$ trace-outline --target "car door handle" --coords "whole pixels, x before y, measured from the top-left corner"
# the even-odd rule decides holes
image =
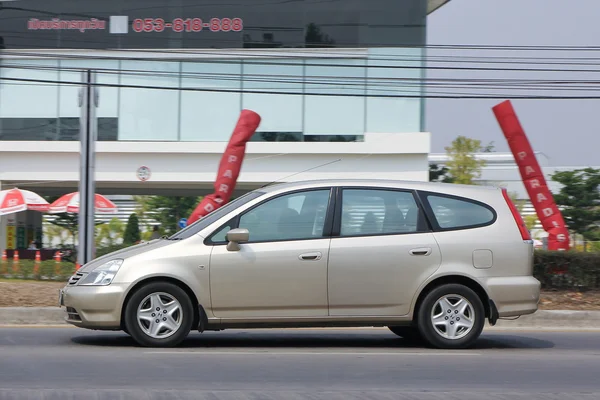
[[[426,256],[430,255],[432,251],[431,248],[427,248],[423,247],[425,248],[418,248],[412,249],[408,252],[412,255],[417,256]]]
[[[300,260],[309,261],[313,261],[320,260],[322,256],[322,253],[320,252],[314,252],[312,253],[305,253],[300,255],[299,258]]]

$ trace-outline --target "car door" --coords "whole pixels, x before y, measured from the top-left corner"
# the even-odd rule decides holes
[[[217,231],[211,239],[214,244],[210,260],[210,282],[213,314],[219,318],[240,319],[306,317],[326,317],[328,312],[327,291],[327,262],[329,255],[330,237],[333,215],[333,193],[331,187],[312,190],[295,191],[271,198],[246,211]],[[249,229],[249,242],[241,243],[239,251],[228,251],[225,238],[227,231],[236,227]]]
[[[441,263],[440,251],[433,235],[428,228],[422,211],[413,193],[407,190],[363,188],[341,188],[337,198],[333,234],[330,248],[328,272],[329,312],[330,316],[399,316],[407,314],[414,296],[420,284],[438,269]]]

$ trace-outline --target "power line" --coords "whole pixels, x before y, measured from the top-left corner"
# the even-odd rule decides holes
[[[144,70],[95,68],[99,75],[118,75],[122,77],[159,77],[167,79],[206,80],[213,82],[261,82],[270,84],[293,85],[325,86],[364,87],[370,88],[385,87],[423,87],[484,89],[505,88],[529,90],[533,89],[582,90],[596,90],[595,86],[600,84],[600,80],[566,80],[544,79],[535,80],[523,79],[470,79],[390,77],[340,76],[303,74],[303,75],[235,73],[175,72],[169,72]],[[50,71],[58,74],[79,72],[82,68],[26,65],[22,64],[0,66],[0,70],[4,68],[18,70]]]
[[[177,59],[171,58],[163,59],[136,57],[92,56],[65,54],[31,53],[12,54],[12,55],[33,58],[64,60],[88,60],[119,61],[123,62],[134,61],[157,62],[184,62],[192,64],[212,64],[225,65],[229,64],[238,65],[242,63],[246,65],[269,66],[288,66],[343,68],[354,68],[404,70],[430,70],[453,71],[469,71],[521,72],[584,73],[600,73],[600,69],[571,69],[508,67],[499,68],[470,66],[468,67],[447,65],[443,66],[422,65],[430,62],[426,58],[421,61],[397,59],[393,62],[408,62],[419,63],[419,65],[402,65],[370,64],[369,61],[377,61],[365,57],[360,59],[364,64],[321,63],[313,61],[322,57],[294,56],[302,62],[264,61],[259,55],[252,58],[246,58],[249,53],[245,53],[242,59],[216,59],[211,60],[203,59]],[[590,66],[600,66],[600,62],[595,64],[581,63],[573,63],[569,65]],[[214,56],[231,57],[231,55],[226,53],[220,54],[206,53]],[[265,54],[264,58],[276,58],[285,59],[285,56],[270,57]],[[339,57],[331,59],[350,61]],[[555,65],[565,65],[556,62]],[[187,57],[192,54],[186,53]],[[444,63],[451,63],[449,60]]]
[[[474,95],[470,94],[460,95],[415,94],[400,94],[396,95],[380,94],[372,94],[366,93],[362,94],[340,93],[322,93],[273,91],[255,90],[200,88],[172,87],[164,86],[137,85],[121,84],[111,84],[95,83],[94,86],[103,87],[160,90],[186,91],[197,92],[228,93],[261,94],[303,96],[332,97],[355,97],[362,98],[366,97],[385,98],[412,98],[419,99],[423,98],[438,99],[503,99],[510,98],[515,99],[548,100],[596,100],[600,99],[600,95],[596,96],[568,96],[512,95],[508,94],[486,95]],[[0,77],[0,81],[9,81],[39,83],[53,84],[72,85],[81,86],[82,82],[36,79]]]
[[[521,96],[520,91],[526,91],[530,98],[536,91],[543,92],[553,91],[562,92],[595,92],[599,90],[600,81],[587,81],[586,85],[578,81],[548,82],[540,81],[534,82],[496,81],[492,83],[464,81],[438,82],[434,81],[428,82],[390,78],[386,79],[358,77],[323,77],[290,75],[232,74],[192,74],[158,73],[154,71],[126,71],[112,70],[99,72],[99,77],[104,72],[122,77],[149,78],[165,78],[173,81],[173,85],[152,85],[151,89],[192,90],[214,92],[274,94],[272,95],[302,94],[309,95],[356,96],[381,97],[387,94],[396,94],[404,98],[411,94],[426,98],[434,95],[461,96],[476,96],[480,98],[486,98],[490,91],[503,91],[501,95],[495,92],[493,96],[510,97]],[[7,77],[13,80],[5,85],[37,85],[38,79]],[[75,83],[58,78],[61,71],[53,67],[48,69],[57,73],[57,79],[46,79],[43,81],[58,85],[71,85]],[[184,81],[209,81],[201,88],[193,87],[193,82],[187,89]],[[228,82],[233,83],[238,87],[218,88]],[[242,90],[242,86],[251,83],[253,87]],[[538,94],[534,98],[546,98],[549,96]],[[148,88],[147,86],[134,85],[133,87]],[[112,85],[116,87],[127,87],[124,85]],[[298,87],[302,87],[302,92],[298,92]],[[266,87],[271,90],[258,90]],[[477,93],[485,90],[484,95]],[[576,96],[565,96],[571,99]]]

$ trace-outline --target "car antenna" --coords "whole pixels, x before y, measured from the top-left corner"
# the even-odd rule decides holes
[[[341,161],[341,159],[337,159],[337,160],[332,161],[313,167],[290,175],[271,182],[264,185],[259,188],[263,188],[274,184],[282,180],[289,178],[293,176],[313,170],[321,167]]]

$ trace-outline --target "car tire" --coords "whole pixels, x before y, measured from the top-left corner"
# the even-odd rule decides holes
[[[167,282],[154,282],[143,286],[136,290],[129,299],[125,307],[125,328],[137,344],[146,347],[173,347],[179,345],[188,335],[191,329],[194,318],[192,302],[186,292],[177,285]]]
[[[398,336],[411,342],[419,342],[423,339],[417,327],[413,326],[388,326],[389,330]]]
[[[445,284],[431,290],[425,297],[419,308],[417,318],[417,326],[425,342],[431,346],[442,349],[462,349],[471,347],[481,334],[485,323],[485,313],[483,304],[480,298],[472,289],[460,284]]]

